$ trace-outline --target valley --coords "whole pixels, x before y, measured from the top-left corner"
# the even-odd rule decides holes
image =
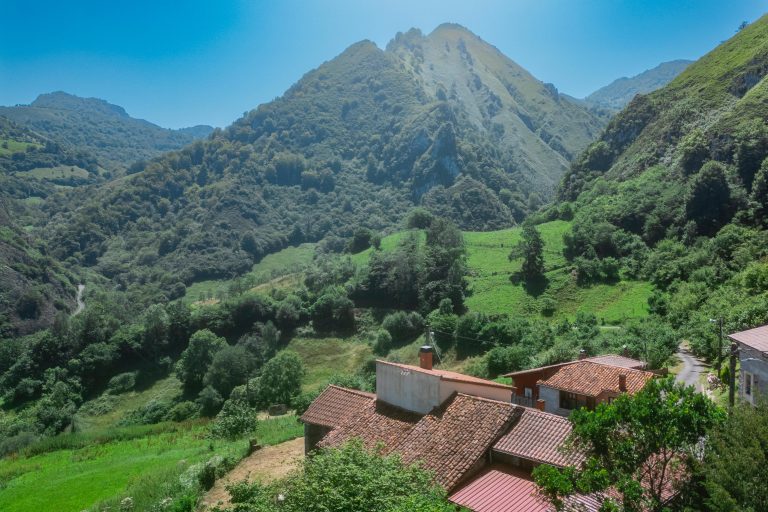
[[[760,387],[743,364],[725,365],[727,336],[768,322],[768,16],[748,24],[697,60],[672,60],[630,78],[621,78],[580,100],[561,92],[461,25],[444,22],[427,34],[416,28],[396,34],[385,46],[363,39],[306,73],[280,96],[247,111],[228,126],[169,129],[129,116],[124,107],[59,91],[40,95],[28,105],[0,107],[0,510],[216,512],[219,499],[236,511],[359,510],[446,512],[460,505],[482,512],[459,491],[492,476],[538,490],[534,511],[551,511],[558,500],[602,500],[630,512],[635,501],[648,510],[718,510],[717,501],[751,507],[749,494],[729,491],[719,468],[733,429],[755,429],[765,411],[727,404],[727,383],[747,394]],[[497,443],[529,428],[541,434],[523,445],[578,439],[569,455],[592,464],[563,465],[555,455],[540,460],[501,450]],[[675,493],[668,497],[638,477],[661,452],[683,468]],[[284,461],[306,447],[324,449],[290,467]],[[553,388],[561,370],[581,388]],[[661,378],[676,371],[694,390]],[[697,358],[706,362],[706,378],[690,368]],[[665,435],[638,435],[664,425]],[[428,400],[418,393],[436,385]],[[719,441],[699,448],[703,437]]]

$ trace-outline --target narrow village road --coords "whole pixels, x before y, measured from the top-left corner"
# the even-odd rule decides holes
[[[683,363],[683,367],[679,373],[675,376],[677,382],[685,383],[687,385],[692,385],[697,391],[702,392],[700,376],[709,371],[709,367],[702,361],[694,356],[687,347],[680,345],[677,355]]]
[[[83,299],[83,293],[86,286],[82,284],[78,285],[76,300],[77,306],[76,304],[76,309],[73,314],[74,316],[80,313],[84,310],[85,306]]]

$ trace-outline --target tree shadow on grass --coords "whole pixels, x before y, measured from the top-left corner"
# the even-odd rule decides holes
[[[527,294],[537,298],[545,292],[549,285],[549,279],[544,275],[543,275],[525,280],[517,273],[510,276],[510,280],[514,285],[521,284]]]

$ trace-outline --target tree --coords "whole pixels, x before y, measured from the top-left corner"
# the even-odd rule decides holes
[[[290,404],[292,398],[300,393],[302,380],[304,375],[304,369],[301,359],[294,351],[282,351],[265,364],[256,383],[258,405],[263,408],[275,404]]]
[[[445,491],[435,484],[429,473],[415,466],[404,465],[398,455],[382,455],[379,451],[367,451],[359,441],[355,440],[339,448],[323,450],[314,456],[305,458],[302,470],[268,488],[260,484],[241,484],[231,490],[236,511],[283,512],[342,512],[365,511],[396,512],[443,512],[456,511],[455,507],[447,502]],[[275,498],[280,493],[284,499],[277,505]]]
[[[541,280],[544,276],[543,241],[539,232],[533,224],[525,224],[522,233],[522,239],[508,257],[510,261],[518,257],[522,257],[523,261],[520,274],[525,283],[529,285]]]
[[[242,346],[226,346],[215,353],[208,369],[203,379],[203,384],[207,386],[212,386],[222,397],[228,397],[235,386],[245,383],[254,369],[255,357]]]
[[[705,458],[700,467],[704,487],[706,492],[704,505],[713,512],[723,512],[737,510],[754,512],[765,509],[768,504],[768,488],[764,484],[768,476],[768,408],[764,402],[756,407],[745,404],[736,407],[725,423],[716,428],[708,440]]]
[[[731,194],[730,188],[725,175],[725,168],[718,162],[710,161],[704,165],[694,179],[685,201],[686,215],[687,219],[692,220],[697,224],[699,234],[713,236],[730,218],[732,213]]]
[[[216,353],[228,345],[225,339],[217,336],[209,330],[205,329],[193,334],[190,339],[189,346],[182,352],[181,357],[176,366],[175,373],[184,386],[189,391],[195,391],[201,388],[203,383],[203,379]]]
[[[753,184],[751,197],[755,204],[755,214],[756,218],[764,223],[768,222],[768,158],[763,160],[763,162],[755,177]]]
[[[557,507],[561,506],[565,496],[576,492],[589,493],[614,489],[618,495],[617,503],[613,498],[606,498],[617,510],[631,512],[663,510],[668,488],[680,489],[690,481],[693,465],[703,437],[724,419],[724,412],[702,394],[670,379],[652,380],[636,395],[623,394],[611,403],[602,403],[593,411],[582,409],[572,412],[571,419],[573,424],[572,449],[583,452],[587,459],[580,468],[559,469],[544,465],[535,469],[533,475],[540,490]]]

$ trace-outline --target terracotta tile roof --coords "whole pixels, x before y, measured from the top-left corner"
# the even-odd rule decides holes
[[[476,512],[549,512],[555,510],[548,502],[537,495],[537,487],[526,472],[501,465],[493,465],[482,471],[478,475],[449,496],[449,500],[454,503]]]
[[[753,349],[762,352],[768,352],[768,325],[763,326],[735,333],[729,334],[728,337]]]
[[[512,390],[511,386],[488,380],[446,370],[437,369],[427,370],[417,366],[403,364],[380,360],[377,360],[377,363],[385,364],[395,366],[401,368],[438,376],[443,380],[457,382],[462,382],[472,384],[477,384],[486,386]]]
[[[627,392],[636,394],[654,375],[650,372],[606,365],[583,360],[561,368],[554,374],[538,382],[538,384],[556,389],[588,396],[596,397],[605,392],[620,393],[619,386],[619,375],[626,375]]]
[[[585,360],[597,363],[626,368],[639,369],[645,368],[646,364],[642,361],[627,357],[615,354],[608,354],[587,358]]]
[[[533,368],[504,374],[504,376],[513,378],[517,376],[540,372],[540,371],[555,370],[566,366],[585,361],[590,361],[595,363],[608,365],[626,368],[641,369],[645,367],[645,363],[639,360],[634,359],[615,354],[607,354],[605,355],[597,356],[586,358],[581,360],[577,360],[560,363],[543,367]]]
[[[301,422],[314,424],[332,428],[344,424],[347,420],[360,414],[366,407],[375,401],[376,396],[370,393],[329,385],[312,403],[300,418]]]
[[[474,466],[516,417],[522,413],[523,408],[507,403],[461,394],[456,394],[433,412],[424,416],[395,448],[401,455],[405,463],[421,462],[422,467],[434,473],[436,481],[449,491],[464,478],[468,470]]]
[[[385,445],[384,453],[398,452],[406,464],[419,463],[434,474],[437,483],[449,490],[455,486],[498,438],[515,418],[522,413],[523,408],[511,404],[457,393],[429,414],[420,416],[380,402],[366,404],[355,417],[334,429],[321,440],[318,446],[323,447],[337,446],[353,438],[360,438],[367,447],[372,448],[380,442]]]
[[[502,436],[493,447],[494,450],[538,463],[544,463],[562,467],[569,465],[577,465],[584,461],[583,455],[563,451],[563,444],[571,433],[572,425],[567,418],[533,409],[526,408],[520,418],[507,433]]]
[[[423,416],[389,405],[382,401],[372,401],[362,408],[359,414],[331,431],[318,443],[319,447],[337,446],[353,438],[359,438],[367,449],[374,449],[379,443],[384,443],[383,453],[389,453]]]

